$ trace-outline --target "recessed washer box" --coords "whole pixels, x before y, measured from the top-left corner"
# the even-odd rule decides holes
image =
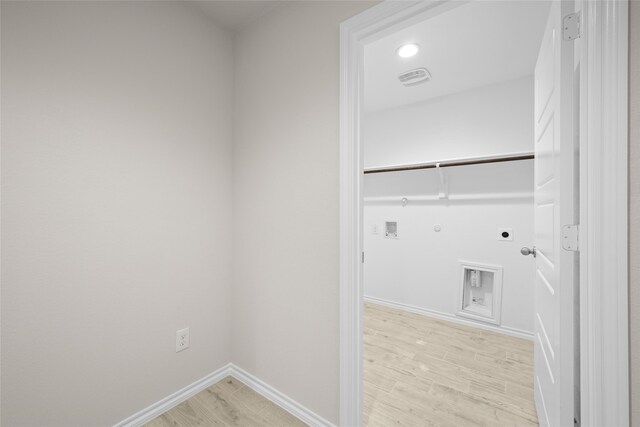
[[[502,283],[503,271],[503,266],[491,265],[482,263],[465,261],[459,260],[461,271],[461,278],[458,308],[456,315],[477,321],[499,325],[501,322]]]
[[[398,238],[398,222],[396,221],[386,221],[385,224],[385,237],[388,238]]]

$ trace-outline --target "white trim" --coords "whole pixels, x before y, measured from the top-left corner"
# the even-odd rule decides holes
[[[231,375],[261,395],[279,406],[308,425],[314,427],[332,427],[335,425],[330,422],[266,383],[244,370],[232,364],[231,371]]]
[[[510,327],[477,322],[463,318],[457,317],[451,314],[423,308],[373,297],[365,296],[364,299],[365,302],[384,306],[405,311],[455,323],[475,327],[481,329],[499,333],[506,335],[533,341],[534,337],[532,332]]]
[[[141,426],[207,388],[221,380],[230,374],[231,370],[231,363],[219,369],[155,403],[114,425],[114,427],[136,427]]]
[[[581,370],[581,426],[629,426],[628,285],[628,202],[627,198],[628,154],[628,1],[582,1],[582,27],[580,60],[581,90],[580,136],[581,170],[580,244],[581,250]]]
[[[208,375],[142,410],[122,421],[114,425],[114,427],[139,427],[150,421],[228,376],[236,378],[253,390],[307,424],[312,427],[335,427],[333,424],[266,383],[244,370],[230,363]]]

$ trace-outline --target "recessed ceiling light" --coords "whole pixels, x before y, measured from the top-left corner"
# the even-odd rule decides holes
[[[397,51],[398,55],[403,58],[409,58],[415,56],[419,50],[419,45],[415,44],[405,44],[398,48]]]

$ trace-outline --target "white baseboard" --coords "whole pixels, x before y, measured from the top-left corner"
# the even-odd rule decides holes
[[[247,386],[284,409],[307,424],[313,427],[335,427],[333,424],[266,383],[242,369],[230,363],[197,381],[172,394],[114,425],[114,427],[139,427],[155,418],[230,375],[241,381]]]
[[[284,409],[307,424],[313,427],[335,427],[334,424],[325,419],[271,386],[267,384],[251,374],[232,364],[231,375],[242,382],[255,391]]]
[[[364,296],[365,302],[381,305],[418,314],[466,325],[504,334],[533,341],[533,334],[530,332],[514,328],[507,327],[482,323],[458,317],[454,315],[423,308],[372,297]]]
[[[114,425],[114,427],[137,427],[141,426],[193,396],[221,380],[230,374],[232,367],[230,363],[176,392],[153,404],[122,421]]]

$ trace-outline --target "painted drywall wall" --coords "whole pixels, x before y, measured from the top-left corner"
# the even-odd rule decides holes
[[[232,358],[238,365],[330,421],[337,424],[339,409],[339,29],[340,22],[373,5],[369,2],[297,2],[283,5],[238,34],[235,39],[236,98],[234,136],[234,258]]]
[[[433,170],[365,175],[365,250],[367,258],[364,268],[365,295],[390,302],[414,306],[428,311],[454,316],[459,308],[460,260],[497,265],[504,267],[501,323],[503,327],[529,333],[533,330],[532,284],[534,269],[533,259],[520,256],[519,248],[533,245],[533,197],[499,200],[495,198],[516,194],[533,194],[533,161],[519,161],[506,163],[448,168],[444,170],[447,192],[453,197],[465,195],[481,198],[476,201],[444,201],[414,202],[403,208],[399,202],[402,197],[436,196],[440,190],[438,171]],[[533,77],[526,77],[449,95],[421,103],[370,114],[365,117],[364,151],[366,167],[416,163],[439,160],[533,151]],[[401,237],[397,240],[385,238],[384,233],[373,234],[372,227],[379,228],[395,218],[400,220]],[[498,241],[498,228],[513,228],[514,241]],[[379,202],[380,198],[396,198],[393,202]],[[432,228],[438,223],[443,231],[436,233]],[[481,199],[489,194],[492,200]]]
[[[369,114],[364,118],[365,167],[406,164],[464,157],[532,151],[533,143],[529,136],[533,114],[533,103],[525,100],[533,100],[533,76],[491,85],[434,99],[420,103]],[[427,84],[438,84],[436,80]]]
[[[232,40],[187,5],[170,2],[10,2],[2,3],[2,426],[103,426],[112,425],[230,362],[231,204],[231,160]],[[191,349],[175,354],[175,330],[190,326]]]
[[[461,261],[499,266],[503,268],[501,328],[530,334],[533,330],[533,284],[535,267],[533,258],[520,255],[520,247],[531,247],[534,241],[533,180],[533,160],[515,162],[447,168],[444,172],[450,199],[421,201],[420,197],[437,196],[439,189],[439,175],[434,169],[417,171],[365,175],[364,246],[365,253],[364,276],[365,296],[393,303],[413,306],[437,314],[455,316],[460,307]],[[389,238],[384,235],[385,221],[398,221],[398,238]],[[511,229],[512,241],[501,240],[499,229]],[[477,200],[454,200],[465,195],[480,198]],[[400,201],[404,196],[409,200],[404,208]],[[517,193],[518,197],[503,198]]]
[[[631,426],[640,427],[640,183],[640,24],[640,2],[630,1],[630,22],[629,29],[630,33],[629,54],[629,154],[630,164],[629,187],[630,216],[629,220],[630,230],[630,251],[629,255],[630,273],[629,305],[630,321],[630,350],[631,422]]]

